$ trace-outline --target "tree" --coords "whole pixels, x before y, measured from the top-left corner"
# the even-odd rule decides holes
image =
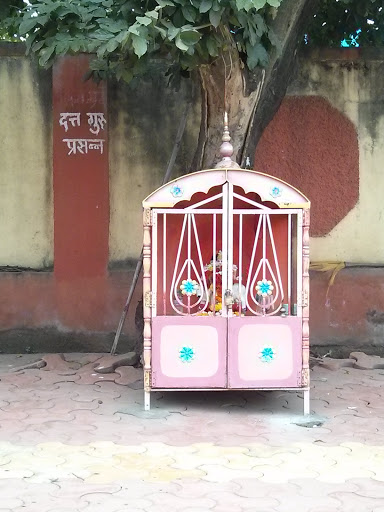
[[[41,66],[50,66],[56,56],[83,51],[96,53],[97,57],[91,65],[90,75],[97,80],[113,76],[128,82],[139,77],[158,59],[166,64],[170,77],[194,77],[199,80],[202,94],[202,110],[200,135],[194,163],[194,168],[209,167],[215,160],[220,141],[224,103],[230,114],[231,131],[238,160],[243,166],[248,156],[252,159],[258,140],[280,105],[293,72],[295,59],[305,33],[309,33],[309,42],[316,41],[319,33],[325,34],[323,18],[332,13],[330,27],[336,35],[342,26],[335,21],[342,12],[358,12],[359,17],[367,17],[375,6],[377,18],[382,14],[377,0],[35,0],[25,1],[23,10],[13,0],[4,0],[12,12],[5,23],[11,35],[17,34],[25,39],[28,51],[38,55]]]

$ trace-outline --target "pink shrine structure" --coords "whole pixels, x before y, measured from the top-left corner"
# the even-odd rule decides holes
[[[304,395],[304,414],[309,414],[309,225],[310,202],[301,192],[283,181],[260,172],[241,169],[231,158],[233,152],[226,119],[221,152],[222,159],[215,168],[185,175],[159,188],[144,200],[143,288],[144,298],[144,367],[145,409],[150,410],[150,391],[183,390],[301,390]]]

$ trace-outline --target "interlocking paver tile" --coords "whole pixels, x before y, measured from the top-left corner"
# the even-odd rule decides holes
[[[165,507],[169,507],[168,510],[180,511],[184,511],[191,503],[191,499],[177,496],[172,493],[154,493],[152,494],[148,494],[147,498],[152,501],[155,509],[157,505],[158,506]],[[211,499],[206,496],[201,497],[195,497],[193,500],[193,505],[197,507],[204,508],[210,510],[216,505],[216,501]]]
[[[236,479],[249,478],[259,478],[263,476],[263,473],[257,468],[245,469],[231,469],[227,467],[218,465],[212,465],[207,464],[199,466],[199,469],[206,474],[201,479],[213,482],[219,482],[219,483],[232,481]]]
[[[99,492],[95,492],[93,493],[89,493],[82,495],[79,501],[79,504],[84,504],[84,512],[90,511],[95,512],[113,512],[117,510],[125,509],[127,512],[131,510],[131,508],[135,509],[150,509],[153,503],[149,498],[134,498],[127,496],[126,497],[122,496],[118,493],[114,494]]]
[[[328,495],[340,502],[340,509],[344,512],[376,512],[377,507],[384,505],[383,499],[379,498],[374,498],[361,496],[355,493],[341,492],[335,492]]]
[[[384,500],[384,492],[384,486],[382,482],[374,479],[365,478],[363,479],[353,479],[346,482],[356,487],[352,491],[357,495],[365,497],[376,498]],[[343,486],[343,491],[346,492],[345,486]],[[384,507],[384,501],[383,502]]]
[[[68,354],[63,357],[57,355],[39,356],[46,366],[3,373],[25,360],[6,358],[0,370],[0,496],[12,500],[22,500],[12,511],[45,512],[63,510],[93,512],[99,507],[107,512],[162,511],[172,512],[171,502],[185,510],[284,512],[301,509],[305,512],[344,511],[354,501],[363,510],[380,510],[382,501],[384,426],[384,371],[377,369],[364,370],[346,366],[331,370],[316,365],[312,371],[312,410],[319,415],[304,422],[302,416],[302,395],[295,392],[151,393],[152,411],[143,411],[142,370],[126,366],[110,367],[113,372],[101,374],[105,379],[94,378],[101,354]],[[33,358],[26,358],[25,363],[33,363]],[[80,498],[88,493],[93,499]]]
[[[262,507],[273,508],[277,507],[280,501],[270,496],[261,496],[255,498],[247,496],[247,497],[242,496],[236,493],[225,492],[221,491],[218,491],[207,494],[207,497],[213,499],[220,506],[226,506],[243,509]]]
[[[118,375],[116,379],[115,378],[115,383],[121,385],[130,386],[138,381],[142,381],[143,377],[143,373],[142,369],[137,368],[130,366],[123,366],[114,370]]]

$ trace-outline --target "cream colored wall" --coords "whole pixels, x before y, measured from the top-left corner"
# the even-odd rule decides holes
[[[0,131],[1,154],[0,169],[0,266],[45,267],[53,264],[53,228],[50,84],[46,75],[39,74],[28,58],[17,55],[0,58],[0,112],[1,116]],[[360,60],[350,64],[344,61],[311,58],[302,61],[300,74],[288,94],[320,95],[326,98],[355,124],[358,133],[360,150],[360,198],[355,207],[326,237],[311,239],[311,261],[331,260],[370,263],[384,263],[384,116],[383,59]],[[142,235],[141,200],[160,185],[173,145],[179,121],[185,106],[186,91],[173,92],[157,81],[154,86],[146,81],[138,90],[120,86],[109,91],[110,161],[110,259],[112,263],[136,258],[140,251]],[[196,107],[190,114],[186,132],[175,169],[174,176],[188,170],[197,138],[199,119]]]
[[[43,97],[48,103],[51,99],[39,90],[41,83],[36,74],[36,69],[27,58],[18,56],[0,58],[0,82],[1,86],[0,101],[0,144],[1,148],[0,169],[0,265],[39,268],[52,265],[53,259],[53,230],[51,164],[51,147],[50,122],[44,114]],[[50,104],[46,106],[50,113],[51,108]]]
[[[177,92],[172,91],[167,85],[161,75],[155,75],[153,82],[143,79],[139,89],[121,85],[109,89],[109,113],[110,195],[110,260],[112,264],[138,258],[142,245],[142,200],[162,184],[162,180],[172,151],[181,118],[184,114],[188,92],[185,85]],[[185,132],[173,172],[172,179],[188,171],[197,142],[199,123],[198,106],[190,108]]]
[[[360,187],[358,203],[336,227],[325,237],[311,239],[311,261],[323,261],[328,260],[361,263],[384,263],[384,91],[383,85],[384,67],[384,60],[360,60],[353,63],[337,60],[308,59],[301,62],[300,76],[290,89],[288,94],[319,95],[329,100],[331,104],[345,114],[354,124],[358,134],[360,158]]]

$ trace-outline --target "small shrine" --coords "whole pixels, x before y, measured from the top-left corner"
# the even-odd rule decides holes
[[[150,392],[158,390],[223,390],[227,389],[300,390],[304,395],[304,413],[309,414],[309,200],[296,188],[274,177],[259,172],[242,169],[232,159],[233,150],[226,117],[222,144],[220,151],[222,158],[215,168],[185,175],[159,188],[143,201],[144,215],[143,277],[144,307],[144,362],[145,410],[150,408]]]

